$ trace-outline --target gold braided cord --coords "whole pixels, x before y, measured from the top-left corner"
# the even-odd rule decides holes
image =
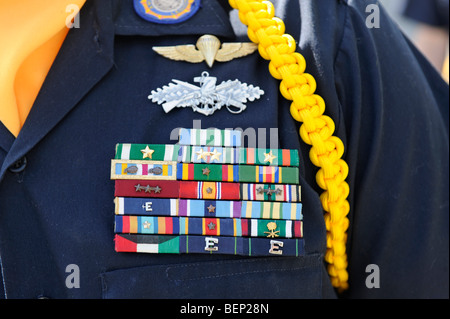
[[[347,198],[349,194],[349,187],[345,180],[348,174],[348,166],[342,158],[344,151],[343,141],[334,136],[335,124],[331,118],[323,114],[325,110],[325,101],[318,95],[314,94],[316,87],[316,82],[313,76],[304,72],[306,68],[306,63],[304,58],[301,54],[296,52],[296,43],[292,36],[285,34],[285,26],[283,21],[275,16],[274,6],[270,1],[256,0],[228,0],[233,9],[238,9],[241,22],[248,26],[248,35],[251,41],[258,44],[259,53],[265,60],[270,60],[269,71],[274,78],[281,80],[280,91],[285,98],[293,101],[290,108],[291,115],[297,121],[303,123],[300,128],[300,136],[305,143],[311,145],[310,159],[314,165],[320,168],[316,175],[317,184],[324,190],[320,197],[325,214],[325,222],[327,233],[327,251],[325,256],[332,285],[340,291],[348,288],[347,258],[345,245],[347,238],[346,232],[349,226],[348,215],[350,208]]]

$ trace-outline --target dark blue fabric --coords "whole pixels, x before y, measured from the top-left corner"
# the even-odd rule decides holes
[[[330,284],[323,258],[326,247],[325,228],[315,175],[317,169],[309,160],[309,148],[298,136],[299,124],[290,117],[289,104],[279,93],[279,83],[269,75],[266,61],[255,54],[226,63],[217,62],[211,70],[204,64],[192,64],[167,60],[152,51],[152,46],[194,43],[200,35],[211,33],[226,41],[246,40],[245,29],[237,22],[235,12],[229,18],[224,1],[204,0],[198,13],[184,23],[166,26],[149,23],[134,14],[131,1],[92,0],[81,11],[80,28],[71,30],[42,88],[22,131],[16,139],[0,124],[0,252],[4,294],[7,298],[35,298],[42,295],[52,298],[209,298],[320,298],[337,296]],[[404,37],[382,10],[380,29],[366,27],[366,6],[374,1],[311,0],[288,1],[274,1],[277,15],[285,20],[287,32],[294,36],[307,61],[307,69],[317,80],[318,92],[327,102],[326,114],[335,120],[337,134],[346,146],[344,158],[349,165],[350,203],[351,207],[347,246],[349,257],[350,290],[342,296],[351,298],[404,297],[417,298],[448,297],[448,103],[448,87],[430,65]],[[169,134],[175,127],[191,127],[197,119],[202,119],[202,127],[263,129],[278,128],[279,147],[299,149],[304,222],[305,258],[247,258],[230,256],[126,254],[114,252],[114,183],[108,179],[116,143],[174,143]],[[188,109],[177,109],[167,114],[146,98],[151,91],[176,79],[189,82],[206,70],[220,81],[236,79],[262,88],[266,92],[259,101],[249,102],[243,114],[233,115],[224,109],[207,118]],[[65,268],[74,263],[80,268],[80,288],[67,289]],[[380,288],[366,288],[366,266],[375,263],[380,269]],[[17,174],[7,170],[25,155],[27,160],[26,168]]]
[[[429,0],[425,1],[421,0],[408,0],[405,7],[404,11],[404,15],[419,22],[427,24],[449,30],[449,0]]]

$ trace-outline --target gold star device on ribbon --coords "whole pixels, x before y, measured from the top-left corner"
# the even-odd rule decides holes
[[[170,59],[180,61],[184,61],[192,63],[199,63],[205,61],[209,67],[212,67],[215,61],[224,62],[230,61],[236,58],[242,57],[251,54],[257,50],[258,46],[253,43],[224,43],[222,44],[218,38],[212,35],[203,35],[197,41],[196,45],[191,44],[174,46],[161,46],[153,47],[154,51],[163,56]]]
[[[141,150],[141,151],[143,155],[143,159],[147,158],[152,159],[152,156],[154,152],[154,150],[150,149],[148,145],[147,144],[146,148]]]

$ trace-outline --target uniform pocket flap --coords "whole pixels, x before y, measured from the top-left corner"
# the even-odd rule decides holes
[[[299,258],[291,257],[269,258],[258,258],[168,265],[147,266],[109,271],[101,274],[101,278],[104,298],[150,298],[160,298],[164,299],[179,298],[263,298],[267,299],[288,298],[320,298],[322,294],[322,278],[323,264],[321,255],[311,255]]]

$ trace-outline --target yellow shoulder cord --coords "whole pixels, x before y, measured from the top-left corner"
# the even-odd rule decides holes
[[[348,215],[350,208],[347,198],[349,194],[349,187],[345,180],[348,174],[348,165],[341,158],[344,152],[343,142],[337,137],[333,136],[335,128],[335,124],[331,118],[323,114],[325,110],[325,101],[318,95],[314,94],[316,87],[316,82],[312,75],[305,73],[306,65],[305,59],[301,54],[296,52],[296,43],[292,36],[284,33],[285,29],[284,21],[275,17],[274,6],[270,1],[256,0],[228,0],[233,9],[238,9],[241,22],[248,26],[248,35],[251,41],[258,44],[259,53],[265,60],[270,60],[269,71],[274,78],[281,80],[280,91],[285,98],[293,101],[290,108],[291,115],[297,121],[303,123],[300,128],[300,136],[306,144],[312,145],[310,152],[310,159],[314,165],[320,168],[316,175],[317,184],[324,190],[320,197],[325,214],[325,223],[327,231],[327,251],[325,256],[332,285],[340,291],[348,288],[347,258],[345,245],[347,238],[346,232],[349,225]]]

